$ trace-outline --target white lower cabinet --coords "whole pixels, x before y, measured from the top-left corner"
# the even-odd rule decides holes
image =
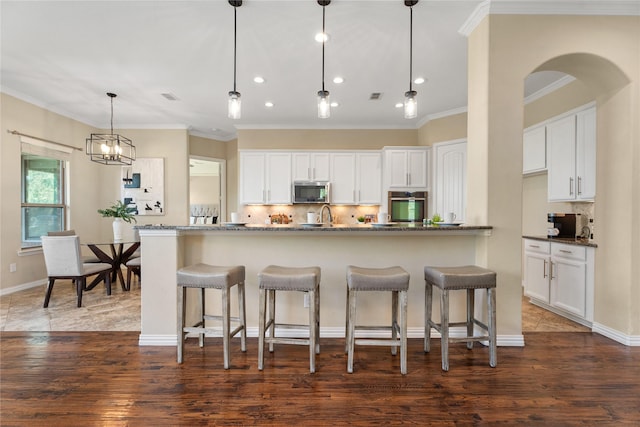
[[[523,283],[526,295],[535,303],[554,312],[586,325],[590,326],[593,318],[594,258],[595,248],[552,242],[524,239],[524,268]]]

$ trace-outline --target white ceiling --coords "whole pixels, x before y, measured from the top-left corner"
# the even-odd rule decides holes
[[[419,114],[417,119],[404,120],[402,110],[395,107],[409,88],[409,9],[402,0],[334,0],[326,8],[326,28],[331,38],[326,45],[326,88],[338,105],[327,119],[317,119],[316,94],[321,88],[321,46],[313,37],[322,27],[322,8],[313,0],[246,0],[238,10],[237,89],[242,95],[242,119],[234,121],[227,118],[227,93],[233,89],[233,9],[226,0],[170,1],[1,1],[1,91],[99,128],[109,128],[110,110],[107,92],[119,94],[114,103],[114,127],[118,129],[135,128],[188,128],[191,133],[227,140],[235,136],[236,127],[291,128],[415,128],[432,116],[467,107],[467,40],[458,31],[481,1],[477,0],[421,0],[414,8],[414,77],[426,77],[427,83],[413,86],[418,92]],[[542,74],[527,85],[528,95],[560,77],[553,74]],[[267,79],[261,86],[252,81],[257,74]],[[379,101],[368,100],[372,92],[383,93]],[[331,81],[338,74],[346,80],[338,86]],[[165,100],[163,93],[174,94],[177,101]],[[270,109],[264,106],[266,100],[276,104]]]

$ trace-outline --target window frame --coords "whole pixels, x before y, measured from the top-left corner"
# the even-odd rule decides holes
[[[25,210],[29,208],[44,208],[61,209],[62,213],[61,226],[61,230],[48,230],[51,231],[64,231],[67,227],[68,208],[67,189],[67,174],[68,162],[64,160],[44,154],[34,154],[22,151],[21,156],[20,176],[21,188],[21,203],[20,207],[21,225],[21,249],[30,249],[42,247],[40,238],[27,240],[28,236],[27,227],[28,227]],[[28,188],[26,182],[27,174],[30,169],[25,165],[29,158],[37,158],[49,160],[57,162],[59,166],[58,190],[60,195],[58,203],[29,203],[24,200],[28,200],[27,193]]]

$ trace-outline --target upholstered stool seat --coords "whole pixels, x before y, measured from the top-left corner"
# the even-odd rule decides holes
[[[424,268],[425,281],[426,285],[425,294],[425,327],[424,352],[430,352],[430,331],[432,327],[441,334],[441,346],[442,370],[449,371],[448,355],[449,342],[467,342],[467,348],[472,350],[474,341],[489,341],[490,366],[495,367],[497,363],[496,336],[496,272],[477,266],[469,265],[456,267],[436,267],[428,266]],[[467,313],[465,322],[450,322],[449,315],[449,290],[466,290]],[[476,289],[487,289],[487,325],[475,318],[474,311]],[[440,324],[431,320],[432,310],[433,285],[441,290],[440,304],[441,318]],[[462,337],[450,338],[449,331],[450,326],[466,326],[466,336]],[[474,335],[474,325],[479,326],[482,331],[487,333],[482,335]]]
[[[177,302],[178,314],[178,337],[177,360],[181,364],[183,360],[183,346],[187,333],[197,333],[199,337],[199,345],[203,347],[205,333],[223,338],[224,368],[228,370],[230,359],[230,339],[239,333],[241,334],[241,351],[246,352],[246,327],[245,304],[245,266],[216,266],[201,263],[182,268],[177,271],[178,296]],[[186,294],[187,288],[195,288],[199,289],[200,320],[194,325],[190,327],[185,326],[186,318]],[[205,309],[205,289],[218,289],[222,291],[222,315],[207,315]],[[230,317],[230,289],[237,284],[238,300],[238,317]],[[205,320],[222,321],[222,329],[206,327]],[[231,332],[231,322],[238,323],[237,327]]]
[[[407,373],[406,361],[407,357],[407,294],[410,278],[409,273],[402,268],[397,266],[385,268],[365,268],[354,266],[347,266],[347,301],[346,338],[345,350],[348,354],[347,372],[353,373],[354,345],[363,345],[391,346],[391,351],[394,356],[397,352],[397,347],[400,347],[400,370],[403,375]],[[362,291],[388,291],[392,293],[392,317],[390,326],[356,326],[356,311],[357,293]],[[355,332],[365,330],[389,330],[391,334],[391,339],[373,339],[369,338],[355,339]],[[398,324],[398,310],[401,314]]]
[[[271,265],[262,270],[259,274],[259,290],[260,294],[259,307],[259,340],[258,369],[263,371],[264,361],[264,344],[268,343],[270,352],[274,352],[274,344],[287,344],[308,345],[310,356],[310,372],[315,373],[315,355],[320,352],[319,334],[320,322],[320,286],[321,271],[319,267],[287,267]],[[292,291],[307,292],[309,296],[309,325],[275,323],[276,291]],[[308,338],[286,337],[275,337],[275,327],[282,329],[308,329]],[[270,336],[265,336],[268,328]],[[269,313],[267,318],[267,304]]]

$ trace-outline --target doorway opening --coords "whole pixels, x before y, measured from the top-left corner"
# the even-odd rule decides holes
[[[213,224],[220,223],[226,220],[226,161],[222,159],[218,159],[199,156],[190,156],[189,161],[189,182],[190,224]]]

